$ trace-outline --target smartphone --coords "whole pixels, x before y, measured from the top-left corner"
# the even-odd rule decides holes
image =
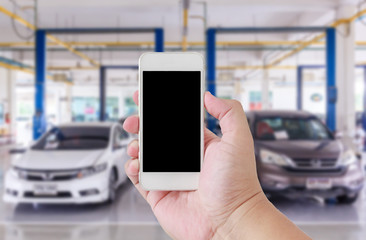
[[[139,142],[140,146],[139,151],[140,166],[139,179],[141,186],[147,190],[194,190],[198,188],[199,178],[203,160],[203,135],[204,113],[203,103],[204,87],[204,61],[202,55],[195,53],[144,53],[139,60],[139,111],[140,121]]]

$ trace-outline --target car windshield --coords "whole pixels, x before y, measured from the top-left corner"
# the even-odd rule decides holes
[[[260,118],[256,121],[255,128],[255,138],[259,140],[318,140],[333,139],[333,137],[326,127],[316,118],[297,118],[275,117],[266,117],[264,118]]]
[[[75,126],[71,127],[57,127],[53,128],[40,139],[31,149],[38,150],[84,150],[103,149],[108,146],[110,131],[110,127],[91,127]]]

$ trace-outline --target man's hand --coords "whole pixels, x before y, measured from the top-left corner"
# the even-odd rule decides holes
[[[159,222],[166,232],[175,239],[199,239],[224,238],[228,236],[234,236],[247,227],[241,225],[241,223],[249,220],[244,216],[252,216],[253,221],[260,220],[252,214],[266,209],[270,212],[276,211],[266,198],[262,191],[257,176],[253,140],[244,112],[240,103],[234,100],[222,100],[206,92],[204,98],[205,108],[211,115],[219,120],[223,136],[219,138],[206,128],[204,132],[204,159],[203,166],[200,176],[199,188],[195,191],[146,191],[140,186],[138,177],[139,169],[139,162],[138,158],[139,146],[137,139],[128,145],[128,153],[132,158],[126,164],[126,173],[137,189],[150,205]],[[139,133],[139,116],[131,116],[124,122],[124,129],[131,133]],[[169,154],[169,149],[164,149],[164,142],[159,146],[165,153]],[[138,94],[137,91],[134,95],[134,101],[138,105]],[[257,226],[258,231],[264,232],[263,226]],[[247,237],[254,237],[248,233],[255,229],[248,229]]]

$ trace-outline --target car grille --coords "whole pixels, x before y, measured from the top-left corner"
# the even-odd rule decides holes
[[[57,171],[33,171],[26,170],[23,175],[22,178],[27,180],[34,181],[65,181],[75,179],[77,176],[78,172],[77,170]]]
[[[296,158],[292,159],[298,168],[310,168],[314,169],[325,168],[332,168],[336,167],[337,159],[338,158]]]
[[[70,192],[66,191],[60,191],[58,192],[54,195],[39,195],[33,194],[35,193],[31,191],[27,191],[25,192],[24,193],[24,197],[29,198],[70,198],[72,196]]]
[[[330,173],[340,174],[342,173],[347,169],[344,167],[326,168],[318,168],[320,169],[312,168],[299,168],[283,167],[289,172],[297,173],[312,174]]]

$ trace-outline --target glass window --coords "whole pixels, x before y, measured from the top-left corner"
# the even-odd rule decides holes
[[[102,149],[107,148],[109,141],[110,127],[84,127],[73,127],[56,127],[50,130],[47,134],[42,137],[42,139],[33,146],[32,149],[37,150],[85,150]]]
[[[113,146],[116,147],[122,147],[124,143],[124,140],[128,139],[128,133],[121,128],[122,127],[117,127],[115,131],[114,137],[114,141]]]
[[[99,121],[99,99],[95,97],[74,97],[72,100],[72,118],[74,122],[84,122]],[[116,97],[108,97],[106,100],[106,121],[118,121],[119,117],[119,113],[118,98]]]
[[[255,138],[261,140],[314,140],[333,139],[331,134],[324,124],[315,118],[309,118],[305,119],[301,118],[270,117],[269,117],[267,118],[261,118],[256,121],[255,128]]]

